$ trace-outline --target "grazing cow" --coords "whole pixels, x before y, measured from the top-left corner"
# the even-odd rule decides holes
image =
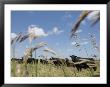
[[[66,64],[66,60],[64,59],[55,59],[57,60],[53,60],[54,64],[58,66],[62,66],[60,65],[65,66]]]
[[[19,59],[16,61],[20,64],[24,63],[23,62],[23,59]]]
[[[48,61],[45,59],[40,59],[40,63],[44,64],[48,64]]]
[[[28,58],[27,61],[27,63],[31,64],[32,63],[38,63],[38,59],[32,58]]]
[[[38,63],[38,59],[35,59],[35,63],[37,64]]]
[[[63,63],[59,60],[53,60],[54,65],[59,66],[63,65],[61,64]]]
[[[16,61],[16,58],[12,58],[11,61],[14,62]]]
[[[86,68],[93,69],[95,72],[97,68],[98,67],[94,66],[90,67],[85,61],[84,63],[82,63],[74,64],[74,68],[75,66],[79,72],[80,71],[83,69],[88,69]]]
[[[52,61],[54,65],[58,66],[62,66],[60,65],[63,64],[61,59],[52,57],[48,60],[51,60]]]
[[[62,66],[68,65],[67,64],[67,60],[65,59],[56,58],[50,57],[52,58],[48,59],[52,61],[54,65],[59,66],[63,65]]]
[[[35,59],[33,58],[28,58],[27,60],[27,64],[30,63],[28,64],[35,63]]]
[[[11,61],[14,62],[21,63],[19,64],[23,63],[23,57],[22,59],[12,58]]]
[[[57,58],[51,57],[50,60],[59,60],[59,58]]]
[[[28,58],[26,62],[30,64],[31,63],[38,63],[38,59],[30,58]],[[23,56],[22,59],[20,59],[12,58],[11,61],[15,61],[20,64],[23,63]]]

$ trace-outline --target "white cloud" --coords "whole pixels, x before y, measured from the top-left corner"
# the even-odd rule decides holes
[[[59,29],[58,27],[55,27],[51,30],[53,31],[48,31],[48,35],[59,34],[65,31]]]
[[[46,47],[45,46],[44,51],[49,52],[56,55],[56,52],[50,48]]]
[[[34,35],[36,37],[47,36],[49,35],[45,33],[43,29],[43,28],[38,27],[35,25],[30,25],[28,28],[28,33]]]
[[[59,28],[57,27],[55,27],[51,30],[53,31],[49,31],[46,33],[45,34],[44,29],[35,25],[30,25],[28,28],[28,34],[30,34],[30,39],[29,37],[30,42],[31,42],[33,38],[43,37],[55,34],[59,34],[63,32],[63,30],[59,30]]]
[[[74,45],[77,43],[75,42],[70,43],[73,45]]]
[[[79,45],[77,44],[81,45],[85,45],[89,43],[85,41],[86,42],[78,43],[74,42],[70,43],[73,45]]]
[[[80,45],[85,45],[89,43],[87,42],[84,42],[80,43]]]
[[[13,38],[17,37],[17,34],[15,33],[11,33],[11,39],[15,39]]]
[[[54,27],[53,30],[54,35],[55,34],[59,34],[63,32],[63,30],[59,30],[59,28],[58,27]]]
[[[94,11],[90,13],[87,17],[87,19],[91,21],[95,21],[99,16],[100,11]]]
[[[80,30],[77,30],[76,33],[81,33],[82,32],[81,28]]]
[[[53,30],[54,33],[57,33],[58,32],[58,28],[56,27],[54,27]]]

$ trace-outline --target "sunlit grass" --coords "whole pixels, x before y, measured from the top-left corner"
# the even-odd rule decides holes
[[[27,64],[27,69],[29,74],[28,77],[99,77],[100,75],[100,66],[99,61],[95,64],[97,64],[97,70],[95,71],[88,69],[82,69],[82,71],[77,71],[77,69],[72,67],[62,66],[58,66],[58,67],[54,65],[50,64],[41,64],[39,60],[38,64],[33,64],[35,63],[31,64]],[[24,66],[24,64],[19,64],[20,68],[20,73],[17,73],[17,68],[16,68],[18,64],[17,62],[11,62],[11,76],[14,77],[23,77],[23,73],[25,69]]]

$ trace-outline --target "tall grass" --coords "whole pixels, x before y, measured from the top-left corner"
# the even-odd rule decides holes
[[[11,62],[11,76],[14,77],[91,77],[100,76],[100,70],[99,61],[95,64],[97,64],[97,70],[95,71],[88,69],[82,69],[82,71],[77,71],[77,69],[73,67],[69,67],[65,66],[66,65],[56,67],[55,65],[49,64],[41,64],[39,60],[38,63],[27,64],[27,72],[26,70],[24,75],[24,71],[25,67],[24,65],[26,64],[19,64],[16,62]],[[18,64],[20,67],[20,72],[18,75],[16,67]]]
[[[82,22],[83,21],[87,18],[88,14],[89,16],[90,14],[96,12],[94,11],[82,11],[82,12],[79,16],[76,21],[73,25],[71,32],[71,39],[73,37],[75,33],[78,29],[80,26]],[[91,18],[95,20],[93,20],[92,21],[91,26],[93,26],[98,22],[100,21],[100,12],[96,13],[98,14],[94,14],[95,18],[95,19],[93,17]]]

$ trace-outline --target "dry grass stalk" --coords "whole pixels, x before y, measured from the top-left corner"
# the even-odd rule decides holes
[[[56,52],[49,48],[45,48],[44,51],[46,52],[53,53],[51,54],[56,55]]]
[[[72,38],[75,32],[76,32],[79,27],[81,23],[88,15],[91,11],[83,11],[80,15],[78,19],[75,23],[71,31],[71,36]]]
[[[17,37],[16,42],[20,40],[22,36],[22,33],[20,32]]]
[[[45,42],[41,42],[39,43],[34,47],[33,47],[32,51],[36,51],[35,50],[45,46],[46,45],[48,44]]]
[[[71,31],[71,39],[73,37],[75,33],[78,29],[81,23],[87,16],[93,12],[95,11],[83,11],[80,15],[78,19],[73,26],[72,30]],[[98,16],[94,18],[96,19],[94,20],[92,20],[91,26],[94,26],[100,19],[100,13],[99,11],[97,15],[96,14],[93,16]]]
[[[97,45],[95,35],[89,34],[90,36],[91,42],[93,46],[93,48],[98,50],[99,51],[100,51],[99,47]]]
[[[11,44],[13,44],[20,40],[22,36],[22,35],[21,31],[15,38],[11,40]]]
[[[14,39],[11,39],[11,45],[15,43],[17,38],[16,36]]]
[[[20,75],[21,71],[21,69],[20,64],[17,64],[16,67],[16,76],[19,75]]]
[[[32,52],[33,52],[38,49],[45,46],[46,45],[48,44],[44,42],[40,42],[42,43],[38,43],[35,47],[27,48],[25,51],[24,56],[24,60],[25,62],[28,58],[32,57]]]
[[[34,47],[28,48],[27,48],[24,54],[23,60],[24,62],[24,76],[28,76],[29,74],[28,70],[27,69],[27,62],[28,58],[31,58],[32,56],[32,52],[36,51],[35,50],[40,48],[48,44],[44,42],[42,42],[38,44]]]
[[[22,35],[19,41],[19,42],[23,42],[25,40],[29,37],[29,34],[25,35],[24,36]]]

